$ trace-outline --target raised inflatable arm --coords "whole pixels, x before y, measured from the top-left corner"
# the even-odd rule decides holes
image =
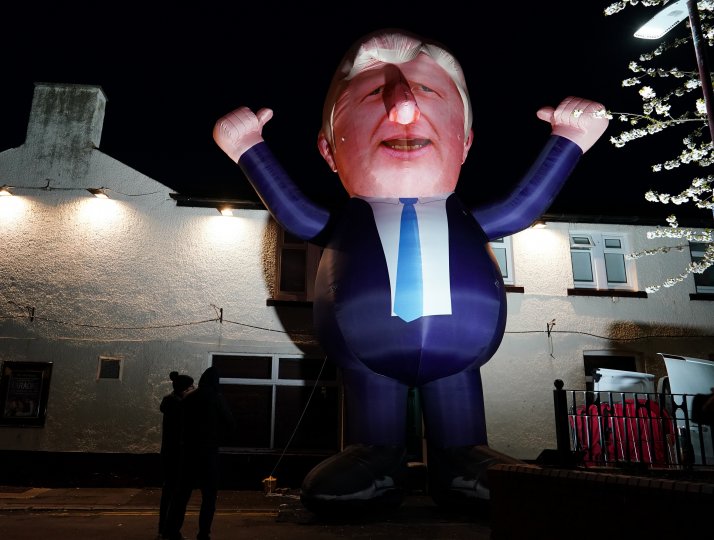
[[[557,108],[543,107],[537,113],[538,118],[550,123],[552,127],[552,136],[528,172],[510,193],[497,201],[472,209],[472,213],[480,223],[488,238],[493,239],[513,234],[527,228],[547,210],[562,188],[580,158],[597,141],[607,128],[608,122],[604,107],[596,102],[571,96],[564,99]]]
[[[283,228],[303,240],[320,243],[318,237],[327,225],[330,219],[330,213],[324,208],[314,203],[303,194],[279,163],[265,143],[259,143],[243,154],[238,164],[261,199],[272,215]]]
[[[559,192],[582,155],[580,147],[571,141],[560,136],[551,136],[541,153],[523,178],[507,196],[485,205],[475,207],[471,211],[480,224],[489,240],[511,235],[527,228],[547,210]]]
[[[291,179],[262,139],[262,128],[273,114],[271,109],[260,109],[256,115],[247,107],[240,107],[216,121],[213,133],[214,139],[218,145],[232,160],[238,164],[270,213],[284,229],[303,240],[312,241],[323,231],[329,220],[329,212],[308,199]]]

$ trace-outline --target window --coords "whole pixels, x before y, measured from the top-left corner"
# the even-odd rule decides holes
[[[123,362],[121,358],[100,356],[98,360],[97,375],[97,380],[108,379],[121,380],[122,376]]]
[[[511,236],[497,239],[490,242],[491,248],[499,265],[503,279],[505,284],[509,285],[513,285],[515,282],[513,271],[513,260]]]
[[[259,450],[268,450],[288,448],[293,451],[336,451],[339,446],[339,399],[335,365],[322,358],[310,358],[297,355],[269,355],[213,354],[212,363],[220,373],[221,390],[231,409],[238,425],[232,438],[222,442],[220,446]]]
[[[304,241],[279,228],[277,248],[277,265],[278,269],[276,273],[275,298],[279,300],[312,301],[314,292],[314,283],[321,252],[321,248]]]
[[[625,235],[589,232],[570,232],[570,239],[571,258],[574,284],[575,288],[606,289],[634,289],[634,265],[632,261],[626,259],[625,255],[629,252]]]
[[[710,266],[704,273],[693,273],[697,293],[710,294],[714,294],[714,266]],[[711,245],[707,243],[702,243],[690,242],[690,251],[692,263],[696,263],[700,262],[704,259],[706,250]]]
[[[0,381],[0,425],[18,427],[43,427],[45,422],[53,362],[37,362],[5,361],[2,365]]]

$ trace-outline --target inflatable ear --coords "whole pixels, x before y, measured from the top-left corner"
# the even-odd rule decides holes
[[[467,157],[469,151],[472,145],[474,136],[473,130],[469,130],[466,139],[464,143],[463,155],[462,156],[462,164],[464,163]]]
[[[320,153],[332,171],[335,172],[337,171],[334,157],[331,146],[323,132],[320,132],[318,136],[317,146]]]

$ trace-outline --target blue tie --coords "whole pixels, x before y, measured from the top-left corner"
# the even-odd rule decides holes
[[[394,313],[408,323],[422,316],[423,310],[422,285],[422,268],[420,251],[418,222],[414,205],[418,198],[400,198],[400,202],[404,205],[402,211],[401,218],[396,287],[394,305]]]

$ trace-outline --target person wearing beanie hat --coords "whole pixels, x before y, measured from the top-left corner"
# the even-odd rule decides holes
[[[175,392],[180,394],[190,387],[193,386],[194,380],[193,378],[187,375],[183,375],[173,370],[168,377],[173,381],[173,388]]]
[[[180,404],[183,398],[194,389],[194,380],[191,376],[172,371],[169,376],[173,386],[173,391],[162,398],[159,409],[163,416],[162,426],[161,461],[163,482],[160,503],[158,530],[158,537],[161,538],[165,525],[171,498],[176,487],[179,471],[181,428],[181,411]]]
[[[177,488],[171,502],[163,532],[165,540],[181,540],[183,536],[181,532],[188,503],[194,488],[201,488],[201,504],[198,519],[198,529],[197,540],[209,540],[216,506],[219,472],[219,445],[223,438],[232,434],[236,428],[235,419],[220,389],[220,377],[216,367],[212,365],[204,371],[199,380],[197,389],[189,394],[181,403],[181,453]]]

